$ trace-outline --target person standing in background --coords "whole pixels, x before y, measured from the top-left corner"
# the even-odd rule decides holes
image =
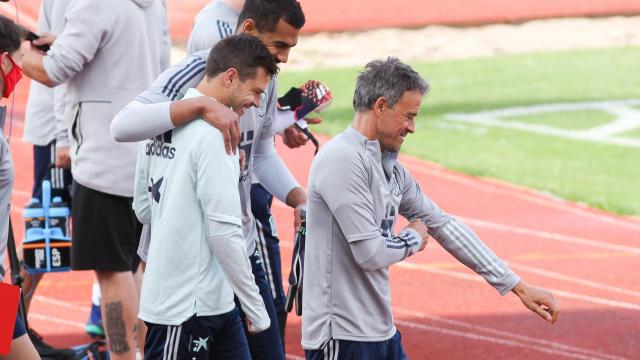
[[[23,30],[10,19],[0,15],[0,99],[9,98],[22,77],[21,60],[23,56],[22,46],[25,36]],[[10,204],[14,178],[14,170],[9,145],[4,133],[4,128],[6,116],[6,108],[5,104],[0,104],[0,282],[6,273],[4,267],[9,230],[10,210]],[[7,356],[0,356],[1,360],[33,360],[41,359],[30,340],[21,317],[17,313],[10,351]]]
[[[33,144],[34,178],[32,197],[41,199],[41,184],[44,179],[50,179],[52,186],[52,198],[59,195],[71,209],[72,204],[71,191],[72,178],[69,148],[68,130],[64,122],[65,97],[66,87],[65,83],[52,89],[36,81],[31,81],[25,116],[25,124],[23,136],[24,140]],[[64,25],[64,14],[71,0],[42,0],[39,16],[39,33],[56,35],[61,33]],[[100,294],[99,285],[94,281],[92,292],[92,304],[85,331],[91,336],[104,337],[100,307]],[[22,288],[25,300],[26,310],[28,312],[32,298],[44,273],[31,274],[22,268],[21,275],[24,280]],[[47,346],[33,329],[28,329],[32,340],[37,348]],[[50,167],[55,164],[55,168]]]
[[[52,44],[47,56],[31,51],[25,55],[24,70],[29,77],[48,86],[56,86],[67,82],[67,93],[65,115],[66,126],[71,129],[70,145],[73,177],[73,217],[72,270],[94,270],[102,292],[102,313],[111,359],[135,359],[135,339],[138,332],[139,277],[135,277],[139,262],[136,252],[141,228],[131,207],[137,148],[136,144],[117,143],[109,135],[109,127],[115,113],[136,95],[147,87],[169,62],[167,21],[164,3],[159,0],[116,0],[106,1],[72,0],[66,12],[64,29],[56,39],[52,36],[41,40]]]

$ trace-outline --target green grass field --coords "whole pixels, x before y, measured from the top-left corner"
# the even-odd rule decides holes
[[[626,215],[640,215],[640,148],[582,141],[531,133],[523,131],[450,122],[444,118],[447,113],[467,113],[502,108],[564,102],[596,101],[640,98],[640,47],[614,49],[577,51],[503,56],[488,58],[412,64],[431,84],[432,90],[423,102],[416,133],[408,138],[403,147],[405,153],[437,162],[449,168],[472,175],[501,179],[553,194],[563,198],[588,204],[594,207]],[[281,92],[310,78],[322,81],[332,89],[335,101],[323,115],[325,122],[314,130],[331,135],[341,131],[350,123],[353,115],[351,104],[355,78],[360,68],[344,68],[298,72],[284,71],[280,77]],[[607,112],[590,110],[513,117],[509,120],[578,130],[605,124],[615,118]],[[621,135],[640,138],[640,128]]]

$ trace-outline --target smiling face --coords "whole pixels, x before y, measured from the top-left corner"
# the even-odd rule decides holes
[[[236,113],[240,116],[244,114],[245,109],[252,107],[252,106],[259,107],[262,96],[270,80],[270,76],[264,68],[258,66],[255,76],[246,78],[241,81],[238,75],[232,81],[229,89],[228,106],[231,106]]]
[[[417,117],[423,96],[421,92],[417,91],[406,91],[400,98],[394,107],[388,107],[385,101],[384,107],[377,119],[376,130],[377,128],[377,137],[383,150],[393,152],[399,151],[406,135],[415,132],[415,118]]]
[[[261,33],[256,30],[253,20],[246,20],[243,26],[243,32],[251,34],[259,38],[274,57],[277,63],[286,63],[288,60],[289,53],[292,48],[297,45],[300,30],[291,25],[282,19],[280,19],[277,23],[273,31]]]

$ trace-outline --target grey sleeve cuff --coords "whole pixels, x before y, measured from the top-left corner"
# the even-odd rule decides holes
[[[66,131],[65,131],[56,135],[56,148],[66,147],[70,147],[70,142]]]
[[[137,253],[141,260],[146,263],[150,244],[150,224],[143,224],[138,248]]]
[[[349,242],[350,247],[356,261],[365,271],[371,271],[386,268],[416,253],[423,241],[418,232],[412,229],[404,229],[395,237],[385,237],[378,233],[372,238]]]
[[[424,240],[420,234],[415,230],[411,228],[406,228],[401,231],[400,232],[398,237],[401,238],[410,238],[412,237],[418,240],[416,244],[409,247],[407,257],[414,255],[418,250],[421,246],[424,241]]]
[[[55,85],[59,85],[66,82],[83,69],[81,67],[73,68],[65,68],[58,59],[53,56],[48,54],[48,55],[43,57],[43,66],[46,73],[49,78]]]
[[[503,296],[509,293],[521,280],[519,276],[509,269],[508,269],[507,273],[502,278],[495,282],[502,285],[494,286],[499,293]]]
[[[264,302],[260,294],[251,270],[251,265],[247,254],[241,227],[226,223],[221,223],[207,219],[209,229],[217,228],[216,231],[221,235],[209,235],[208,239],[214,254],[226,276],[229,283],[235,294],[238,298],[242,308],[245,313],[250,320],[254,330],[261,331],[268,329],[271,325],[269,316],[266,311]],[[210,234],[214,231],[209,231]]]

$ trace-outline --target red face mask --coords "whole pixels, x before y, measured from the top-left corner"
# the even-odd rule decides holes
[[[4,85],[3,97],[7,98],[10,96],[19,80],[22,78],[22,68],[18,65],[17,65],[13,59],[8,53],[3,53],[1,59],[3,64],[6,55],[10,60],[13,65],[12,69],[7,73],[2,68],[2,74]]]

